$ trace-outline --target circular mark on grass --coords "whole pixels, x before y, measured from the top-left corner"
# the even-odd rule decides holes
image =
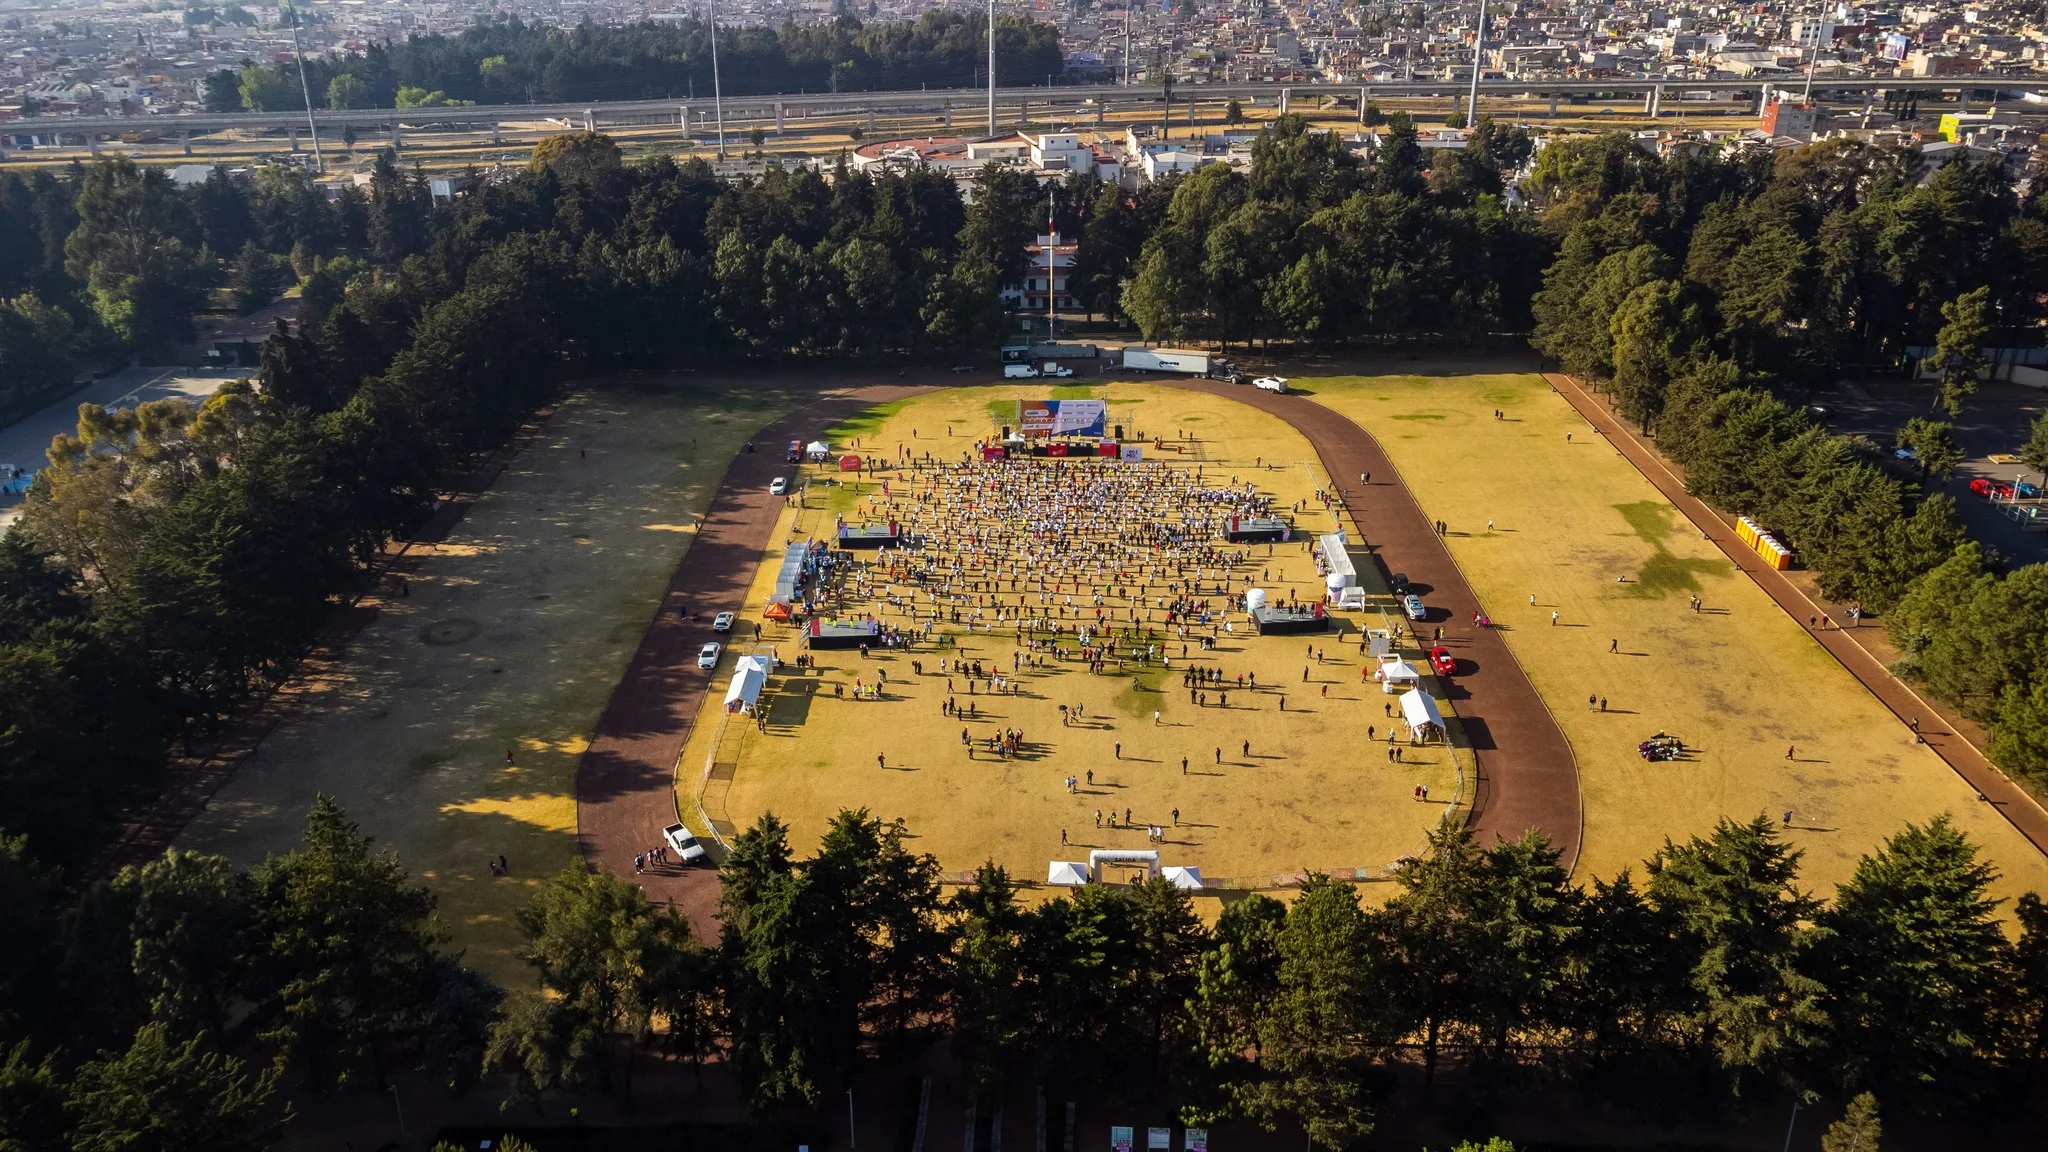
[[[470,639],[480,631],[480,624],[471,620],[458,618],[431,623],[422,628],[421,641],[431,645],[454,645]]]

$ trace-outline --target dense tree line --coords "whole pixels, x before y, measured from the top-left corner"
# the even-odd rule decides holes
[[[2039,345],[2048,310],[2048,196],[2020,201],[2001,167],[1961,160],[1924,173],[1914,153],[1841,140],[1753,157],[1652,156],[1613,135],[1563,142],[1541,152],[1527,186],[1562,245],[1533,301],[1535,347],[1604,390],[1685,469],[1689,490],[1725,509],[1754,516],[1792,546],[1826,594],[1883,615],[1906,657],[1899,669],[1993,728],[1992,753],[2007,770],[2048,778],[2048,612],[2031,592],[2048,570],[2035,565],[2010,573],[1965,539],[1948,496],[1923,490],[1928,477],[1951,473],[1962,458],[1949,425],[1975,391],[1987,344]],[[1889,444],[1831,433],[1803,400],[1809,389],[1854,371],[1923,371],[1931,376],[1929,415],[1901,425]],[[1918,476],[1900,476],[1885,465],[1893,445],[1914,450]],[[2048,467],[2048,421],[2041,422],[2025,455],[2035,467]]]
[[[217,72],[207,81],[207,103],[214,112],[303,110],[308,89],[317,108],[404,107],[452,101],[493,104],[712,97],[711,26],[698,19],[618,25],[581,24],[571,30],[524,24],[515,17],[479,23],[455,35],[419,35],[338,58],[308,59],[303,90],[296,61]],[[719,75],[726,95],[748,95],[971,87],[987,83],[987,19],[977,14],[933,10],[913,21],[864,23],[849,16],[818,24],[719,26]],[[1003,86],[1031,86],[1064,79],[1066,68],[1053,25],[999,16],[996,25],[997,80]]]
[[[1322,1146],[1351,1147],[1374,1130],[1400,1079],[1414,1078],[1425,1101],[1454,1069],[1467,1099],[1554,1086],[1667,1123],[1719,1122],[1785,1092],[1855,1100],[1841,1130],[1870,1134],[1878,1107],[1930,1116],[2013,1116],[2029,1106],[2048,1043],[2048,909],[2031,893],[2017,902],[2015,938],[2002,929],[1992,870],[1946,818],[1903,828],[1824,901],[1799,887],[1799,855],[1763,816],[1663,847],[1636,872],[1576,886],[1540,833],[1486,847],[1448,826],[1396,871],[1384,900],[1364,901],[1357,886],[1312,875],[1290,901],[1247,895],[1205,926],[1186,892],[1162,880],[1098,885],[1036,900],[993,863],[950,892],[901,824],[843,811],[807,857],[772,815],[738,837],[725,864],[719,938],[696,939],[684,918],[620,877],[573,864],[544,882],[517,916],[535,983],[508,994],[448,953],[431,897],[324,797],[307,816],[301,848],[247,870],[181,851],[94,883],[67,912],[58,905],[58,877],[29,858],[19,838],[0,841],[0,896],[22,940],[0,971],[0,1141],[10,1149],[262,1149],[290,1119],[286,1094],[382,1085],[390,1071],[421,1071],[455,1094],[484,1083],[535,1104],[588,1090],[629,1096],[648,1059],[730,1063],[757,1116],[798,1114],[833,1098],[859,1070],[946,1041],[977,1102],[994,1109],[1020,1091],[1137,1105],[1172,1101],[1186,1123],[1301,1123]]]
[[[1532,217],[1504,210],[1504,181],[1525,161],[1533,145],[1525,131],[1484,122],[1471,149],[1423,152],[1405,115],[1390,127],[1372,165],[1363,164],[1334,134],[1310,130],[1302,117],[1288,115],[1257,139],[1249,172],[1213,164],[1135,195],[1107,190],[1080,229],[1076,293],[1091,310],[1129,317],[1148,338],[1213,340],[1227,343],[1280,335],[1320,343],[1366,338],[1524,331],[1529,325],[1528,303],[1553,244]]]
[[[758,1113],[829,1100],[865,1060],[946,1036],[976,1099],[989,1109],[1036,1084],[1053,1096],[1177,1102],[1186,1123],[1299,1121],[1320,1145],[1346,1147],[1368,1134],[1398,1074],[1419,1072],[1425,1097],[1448,1067],[1478,1096],[1551,1082],[1665,1120],[1712,1118],[1779,1091],[1874,1095],[1891,1107],[1932,1115],[1994,1113],[2024,1104],[2048,1038],[2048,909],[2032,894],[2017,903],[2017,941],[2001,931],[1991,869],[1945,817],[1901,830],[1826,901],[1799,888],[1799,855],[1763,816],[1664,847],[1636,873],[1575,886],[1541,834],[1483,847],[1461,828],[1440,829],[1423,855],[1399,866],[1386,899],[1369,907],[1355,886],[1314,876],[1286,903],[1258,894],[1229,903],[1212,927],[1197,918],[1189,894],[1163,881],[1092,885],[1049,900],[1030,899],[993,863],[948,894],[933,858],[910,851],[907,828],[843,811],[807,859],[772,815],[738,837],[726,865],[719,940],[694,942],[671,910],[651,906],[627,883],[573,868],[556,877],[520,920],[545,993],[514,999],[490,1046],[526,1094],[585,1083],[625,1087],[636,1051],[653,1043],[695,1061],[714,1051],[730,1059]]]

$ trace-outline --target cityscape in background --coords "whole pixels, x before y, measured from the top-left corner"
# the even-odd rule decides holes
[[[998,21],[1042,26],[1029,57],[1006,51],[995,80],[1003,88],[1167,83],[1198,103],[1204,86],[1455,82],[1471,77],[1476,26],[1485,11],[1482,74],[1487,81],[1739,81],[1729,92],[1693,87],[1646,111],[1685,124],[1650,134],[1649,147],[1794,144],[1843,133],[1945,153],[1965,146],[2024,170],[2032,164],[2048,89],[2041,62],[2048,43],[2041,4],[1478,4],[1213,3],[1206,0],[1129,7],[1000,0]],[[687,145],[713,132],[705,4],[419,3],[408,0],[327,0],[291,7],[136,0],[92,4],[10,3],[0,3],[0,155],[18,162],[70,148],[147,144],[188,114],[316,108],[414,108],[575,100],[690,100]],[[714,12],[725,36],[724,92],[802,92],[807,77],[835,93],[917,87],[936,74],[917,59],[874,62],[873,48],[820,30],[951,18],[932,35],[953,62],[972,68],[957,87],[987,84],[974,43],[984,43],[984,6],[899,0],[727,0]],[[668,59],[642,70],[581,68],[557,54],[542,65],[500,55],[440,60],[480,25],[547,45],[586,29],[640,28]],[[1134,184],[1161,171],[1147,152],[1175,151],[1166,171],[1227,159],[1233,141],[1216,136],[1171,147],[1144,142],[1144,126],[1101,123],[1083,143],[1104,158],[1104,174]],[[866,160],[968,161],[971,123],[961,123],[922,155],[855,129],[789,159],[822,163],[851,146]],[[812,29],[806,48],[771,47],[774,58],[810,56],[771,76],[749,54],[749,36]],[[1874,90],[1872,81],[1968,76],[1987,86],[1953,94]],[[1461,146],[1456,100],[1440,100],[1445,126],[1428,144]],[[1036,128],[1088,128],[1085,118],[1051,112]],[[1032,164],[1047,148],[1016,147],[996,159]],[[1861,87],[1830,103],[1827,84],[1854,79]],[[293,128],[286,160],[311,165]],[[1739,115],[1755,121],[1719,126],[1711,118]],[[1369,153],[1373,134],[1356,133],[1353,145]],[[434,78],[408,77],[436,59]],[[908,124],[912,141],[932,134]]]

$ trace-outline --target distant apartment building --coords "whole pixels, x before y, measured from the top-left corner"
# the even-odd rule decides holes
[[[1818,124],[1818,110],[1812,105],[1780,100],[1765,105],[1762,116],[1762,128],[1766,134],[1776,137],[1786,137],[1799,140],[1809,140],[1813,138]]]

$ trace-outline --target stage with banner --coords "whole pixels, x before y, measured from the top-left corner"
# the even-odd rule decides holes
[[[1026,437],[1103,437],[1106,425],[1106,401],[1099,399],[1018,401],[1017,426]]]

